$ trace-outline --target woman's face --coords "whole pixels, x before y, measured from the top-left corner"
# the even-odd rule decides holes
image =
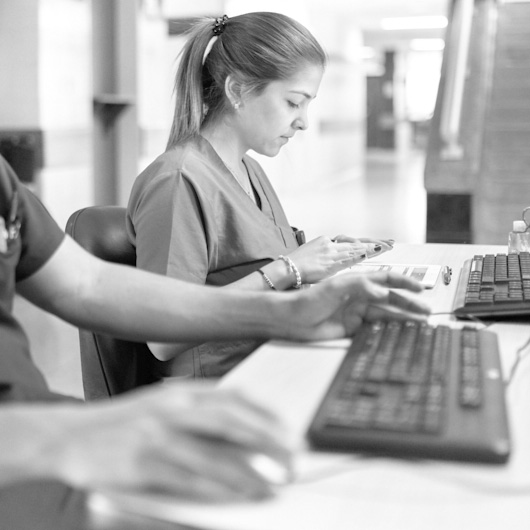
[[[236,122],[241,141],[246,148],[270,157],[276,156],[280,150],[297,131],[308,129],[308,105],[316,97],[323,73],[323,68],[314,65],[303,68],[295,75],[287,80],[273,81],[258,95],[251,94],[243,97],[240,108],[236,111]]]

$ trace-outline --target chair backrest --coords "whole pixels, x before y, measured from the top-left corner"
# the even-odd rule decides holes
[[[107,398],[160,380],[163,376],[165,363],[157,360],[148,349],[146,344],[120,340],[107,335],[79,329],[82,378],[85,400],[93,400]],[[66,232],[86,250],[104,260],[135,267],[136,261],[135,249],[127,237],[125,220],[126,208],[117,206],[91,206],[78,210],[71,215],[67,223]]]

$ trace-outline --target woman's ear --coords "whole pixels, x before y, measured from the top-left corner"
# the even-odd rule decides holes
[[[236,109],[240,107],[241,101],[241,87],[240,83],[236,81],[233,77],[229,75],[225,81],[225,94],[231,106]]]

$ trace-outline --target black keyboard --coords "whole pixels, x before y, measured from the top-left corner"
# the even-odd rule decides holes
[[[510,441],[505,403],[504,385],[500,363],[496,336],[493,332],[469,327],[457,328],[410,321],[405,322],[391,321],[363,324],[354,339],[314,417],[308,432],[308,438],[315,448],[382,453],[391,455],[500,463],[507,461],[510,451]]]
[[[459,318],[510,318],[530,315],[530,253],[523,252],[519,254],[498,254],[476,255],[464,264],[457,288],[454,305],[454,313]]]

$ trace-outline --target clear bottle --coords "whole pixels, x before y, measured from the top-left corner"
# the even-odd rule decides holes
[[[527,225],[525,220],[517,220],[513,222],[513,230],[509,233],[508,242],[508,253],[530,252],[530,227]]]

